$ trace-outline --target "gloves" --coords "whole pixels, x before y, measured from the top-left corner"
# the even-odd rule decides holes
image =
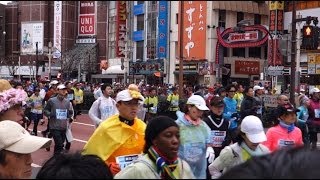
[[[121,169],[120,168],[118,164],[114,162],[110,162],[112,163],[108,163],[108,166],[110,170],[113,175],[113,176],[117,174],[119,172],[120,172]]]
[[[208,159],[208,163],[211,164],[213,161],[215,157],[215,153],[212,147],[207,147],[206,154],[206,158]]]
[[[233,113],[231,116],[231,118],[238,117],[238,113]]]

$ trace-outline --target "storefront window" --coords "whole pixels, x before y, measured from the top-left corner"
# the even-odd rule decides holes
[[[238,57],[245,57],[245,48],[233,48],[233,56]]]
[[[254,23],[255,25],[260,24],[261,24],[261,15],[259,14],[254,14]]]
[[[143,15],[138,15],[137,18],[137,31],[145,30],[144,29],[144,15],[142,14]]]
[[[138,59],[143,60],[144,48],[144,41],[138,41],[137,43],[136,41],[137,48],[136,55],[136,59]]]
[[[249,57],[257,58],[261,58],[261,47],[253,47],[249,48]]]
[[[226,10],[219,10],[219,22],[218,26],[220,27],[224,27],[225,29],[226,23]]]

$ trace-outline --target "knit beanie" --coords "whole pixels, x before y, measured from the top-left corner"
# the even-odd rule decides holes
[[[151,120],[147,125],[145,132],[145,143],[144,152],[146,153],[147,150],[153,145],[152,142],[161,132],[168,128],[172,126],[178,127],[178,126],[175,121],[171,118],[166,116],[159,116],[152,119]]]

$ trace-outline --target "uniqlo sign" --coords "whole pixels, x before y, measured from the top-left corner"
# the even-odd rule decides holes
[[[95,35],[95,23],[96,13],[95,15],[96,9],[96,5],[95,1],[79,1],[79,10],[78,35],[81,36],[88,36]]]
[[[79,18],[79,35],[95,35],[95,15],[80,15]]]

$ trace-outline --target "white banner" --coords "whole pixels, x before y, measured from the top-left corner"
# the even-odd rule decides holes
[[[43,50],[43,42],[44,36],[43,38],[44,30],[44,23],[42,22],[22,22],[21,25],[21,48],[20,50],[21,54],[36,54],[36,44],[38,41],[38,54],[42,54]]]
[[[56,49],[53,54],[53,58],[60,58],[61,54],[61,32],[62,14],[62,1],[54,1],[54,38],[53,47]]]

